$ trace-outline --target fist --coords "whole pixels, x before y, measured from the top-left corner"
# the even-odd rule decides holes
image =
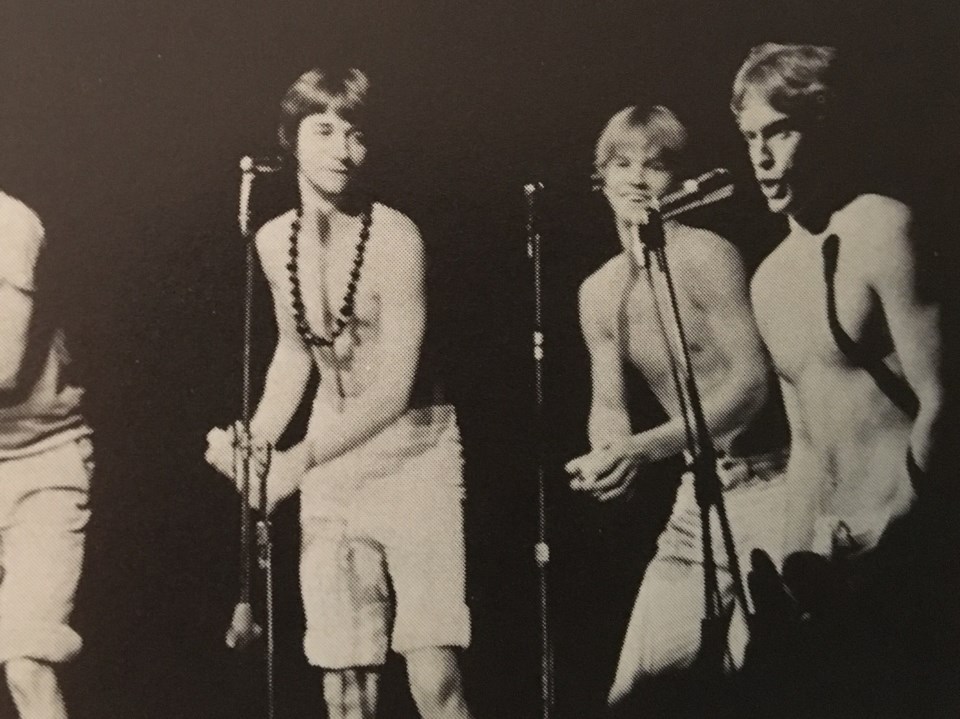
[[[228,429],[216,427],[207,434],[207,448],[204,459],[221,474],[231,479],[237,487],[238,491],[242,491],[242,468],[245,455],[249,453],[251,478],[265,478],[269,469],[273,449],[270,443],[253,438],[244,428],[242,422],[236,422]]]

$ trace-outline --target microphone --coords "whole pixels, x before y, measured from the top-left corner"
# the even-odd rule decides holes
[[[284,169],[284,162],[283,157],[274,155],[257,157],[245,156],[240,160],[240,168],[242,172],[254,174],[269,174],[279,172]]]
[[[682,184],[681,189],[663,196],[658,201],[658,210],[663,219],[674,217],[693,209],[730,197],[734,191],[730,172],[724,168],[716,168],[691,179],[685,180]]]

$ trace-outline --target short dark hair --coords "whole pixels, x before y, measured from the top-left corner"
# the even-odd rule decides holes
[[[753,48],[740,68],[733,83],[731,109],[736,118],[743,110],[745,96],[749,93],[757,94],[776,110],[792,117],[800,116],[822,121],[831,113],[835,104],[837,51],[833,47],[804,44],[787,45],[772,43],[764,43]]]
[[[334,71],[313,68],[300,76],[286,92],[281,103],[281,117],[278,132],[279,143],[284,150],[293,153],[296,149],[297,135],[301,121],[308,116],[332,111],[344,119],[361,126],[365,120],[370,86],[369,79],[363,71],[353,68]]]

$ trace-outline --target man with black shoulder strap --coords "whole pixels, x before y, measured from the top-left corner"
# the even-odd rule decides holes
[[[923,488],[923,475],[931,468],[943,422],[943,392],[939,310],[923,283],[910,208],[895,199],[875,194],[857,194],[842,175],[843,126],[836,50],[827,46],[766,44],[753,48],[735,78],[731,108],[747,145],[754,172],[770,211],[786,216],[790,233],[763,262],[752,280],[751,295],[758,326],[779,377],[791,429],[792,447],[787,471],[788,506],[783,555],[803,551],[803,562],[787,560],[783,571],[822,564],[822,579],[841,576],[844,588],[869,586],[871,598],[847,602],[860,608],[839,621],[845,631],[859,622],[870,643],[882,632],[906,627],[880,627],[861,617],[877,603],[904,604],[904,574],[890,568],[917,565],[916,523],[905,522]],[[872,579],[864,580],[866,566]],[[899,614],[895,609],[883,621]]]
[[[788,549],[830,553],[838,526],[847,525],[851,544],[843,551],[862,552],[876,546],[890,522],[908,511],[916,497],[909,475],[924,472],[931,460],[943,403],[938,307],[921,289],[910,208],[891,198],[868,193],[851,198],[828,181],[825,150],[833,124],[835,50],[825,47],[766,44],[753,49],[737,76],[731,105],[748,147],[755,174],[770,210],[787,217],[791,232],[761,265],[752,281],[752,297],[759,328],[780,378],[792,432],[792,449],[788,472],[792,478],[794,527],[787,535]]]

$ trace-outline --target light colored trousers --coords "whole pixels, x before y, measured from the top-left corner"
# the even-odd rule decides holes
[[[697,655],[700,643],[701,622],[704,615],[704,581],[701,516],[694,492],[693,476],[688,472],[684,474],[668,524],[658,540],[656,553],[647,568],[629,622],[609,699],[612,704],[621,701],[642,678],[689,667]],[[763,548],[777,561],[779,557],[785,504],[784,482],[785,452],[743,458],[725,457],[718,460],[717,469],[723,488],[723,498],[743,577],[749,569],[749,556],[754,548]],[[716,511],[711,513],[711,538],[717,569],[719,589],[725,608],[734,600],[734,589]],[[732,619],[728,637],[728,665],[741,666],[748,637],[745,621],[738,607]]]
[[[93,470],[92,442],[84,436],[34,454],[0,461],[0,664],[16,658],[31,658],[48,662],[67,662],[81,650],[81,638],[68,624],[81,571],[84,551],[84,530],[89,518],[89,485]]]
[[[302,542],[300,576],[306,618],[305,653],[310,664],[330,669],[379,665],[385,661],[388,648],[401,654],[415,649],[440,646],[467,647],[470,637],[470,620],[465,598],[462,449],[454,409],[448,404],[408,411],[398,421],[360,447],[308,473],[301,487]]]

